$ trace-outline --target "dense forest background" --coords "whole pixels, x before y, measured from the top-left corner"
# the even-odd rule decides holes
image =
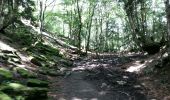
[[[26,20],[35,26],[39,26],[41,31],[47,31],[51,32],[51,35],[61,38],[69,44],[76,46],[80,49],[88,51],[89,50],[104,52],[131,51],[135,51],[143,49],[144,51],[148,51],[148,45],[151,50],[153,46],[160,47],[160,44],[164,44],[168,39],[167,24],[167,20],[165,8],[165,2],[161,0],[114,0],[116,1],[108,0],[42,0],[30,1],[32,0],[22,1],[16,1],[1,1],[1,31],[2,31],[12,24],[16,27],[16,24],[20,25],[22,23],[21,20]]]

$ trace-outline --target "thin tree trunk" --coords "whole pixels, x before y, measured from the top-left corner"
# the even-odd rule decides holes
[[[167,23],[168,37],[168,54],[170,57],[170,1],[168,0],[166,0],[165,4],[166,10],[167,19]]]
[[[77,9],[78,15],[78,29],[79,27],[78,32],[78,42],[79,54],[81,51],[81,36],[82,27],[82,23],[81,19],[82,21],[81,16],[81,10],[80,9],[78,0],[76,0]]]
[[[95,8],[95,6],[93,6],[91,14],[89,10],[90,20],[89,22],[88,25],[89,23],[88,28],[88,35],[86,49],[86,54],[89,49],[90,40],[91,32],[91,28],[94,14]]]

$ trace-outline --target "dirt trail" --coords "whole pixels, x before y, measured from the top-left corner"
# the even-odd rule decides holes
[[[132,61],[135,59],[142,58],[141,56],[137,56],[127,57],[124,58],[113,55],[114,56],[106,56],[101,59],[93,58],[87,58],[80,61],[80,60],[75,61],[75,67],[71,69],[70,70],[70,74],[64,77],[54,77],[50,78],[51,84],[51,91],[49,92],[49,96],[50,96],[52,100],[151,100],[151,98],[147,96],[146,90],[145,89],[137,80],[137,76],[134,74],[121,71],[121,69],[119,66],[124,64],[125,63]],[[109,68],[109,70],[106,69]]]

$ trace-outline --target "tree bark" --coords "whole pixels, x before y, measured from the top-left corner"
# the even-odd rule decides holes
[[[81,50],[81,37],[82,25],[81,12],[79,5],[79,1],[77,0],[76,1],[77,8],[78,16],[78,45],[79,51],[78,51],[80,54]]]
[[[89,14],[90,18],[89,16],[90,20],[89,18],[88,29],[88,34],[87,41],[86,50],[86,55],[88,50],[89,50],[90,39],[91,33],[91,28],[94,14],[95,8],[95,4],[92,9],[92,11],[89,11]]]
[[[166,11],[167,23],[168,37],[168,54],[170,57],[170,1],[168,0],[166,0],[165,3]]]

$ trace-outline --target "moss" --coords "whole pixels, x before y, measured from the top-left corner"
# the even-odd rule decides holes
[[[27,84],[27,86],[34,87],[48,87],[48,82],[39,80],[37,79],[28,79]]]
[[[61,56],[58,49],[56,48],[51,47],[53,46],[46,45],[40,42],[36,44],[35,47],[32,47],[28,49],[30,51],[34,53],[39,53],[47,55],[52,55]]]
[[[63,59],[61,59],[60,62],[68,67],[72,67],[73,66],[73,62],[69,60]]]
[[[30,99],[37,100],[46,100],[47,96],[48,89],[47,88],[43,88],[35,87],[30,89],[32,90],[28,93],[30,94],[26,96],[26,100],[32,100]]]
[[[36,75],[23,68],[21,68],[17,67],[16,69],[17,73],[21,74],[19,75],[25,78],[35,78],[36,76]]]
[[[30,88],[19,83],[5,83],[1,85],[0,90],[6,93],[11,94],[16,93],[17,94],[21,94],[25,92],[30,91]]]
[[[62,76],[62,75],[59,71],[51,69],[52,70],[48,70],[47,73],[49,76]]]
[[[12,97],[16,99],[14,100],[28,100],[33,99],[38,100],[36,99],[41,100],[38,98],[46,98],[47,96],[48,89],[47,88],[33,87],[28,87],[19,83],[8,83],[1,85],[0,90],[4,92],[5,93],[6,93]],[[7,99],[3,99],[1,100],[5,100]]]
[[[0,92],[0,100],[12,100],[12,98],[6,94],[2,92]]]
[[[13,74],[8,70],[4,68],[0,68],[0,75],[2,78],[11,79],[13,78]]]

